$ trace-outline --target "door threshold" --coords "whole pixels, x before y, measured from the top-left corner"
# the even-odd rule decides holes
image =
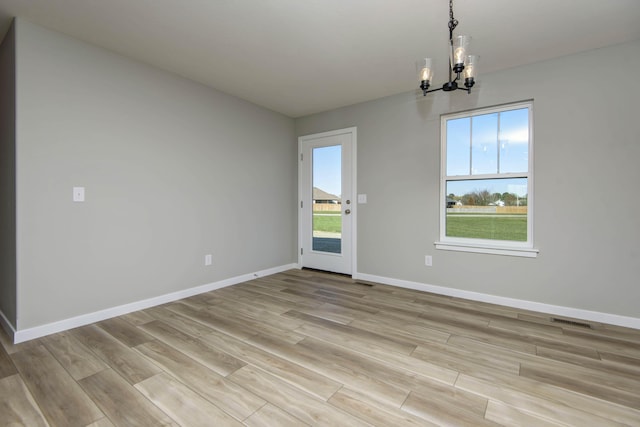
[[[307,267],[302,267],[303,272],[304,271],[309,271],[313,272],[324,273],[334,275],[336,275],[349,278],[353,278],[354,277],[350,274],[336,272],[325,270]]]

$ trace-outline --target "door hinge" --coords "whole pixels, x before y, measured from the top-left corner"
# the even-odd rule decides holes
[[[300,248],[300,255],[303,255],[303,248]]]
[[[301,153],[300,156],[300,161],[303,161],[303,153]]]
[[[300,201],[300,208],[303,208],[303,201]]]

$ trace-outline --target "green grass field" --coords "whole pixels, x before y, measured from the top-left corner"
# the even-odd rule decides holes
[[[527,240],[527,215],[501,215],[499,214],[491,215],[449,214],[446,221],[446,235],[450,237],[460,237],[496,240],[523,241]]]
[[[451,214],[447,216],[447,236],[452,237],[457,237],[476,238],[494,240],[523,241],[527,240],[527,215],[502,215],[498,214],[490,215],[464,214]],[[314,212],[313,221],[313,229],[317,231],[332,232],[341,233],[341,213]]]
[[[323,212],[314,212],[313,221],[313,230],[318,231],[340,233],[341,231],[341,216],[340,212],[333,213]],[[320,214],[322,215],[315,215]]]

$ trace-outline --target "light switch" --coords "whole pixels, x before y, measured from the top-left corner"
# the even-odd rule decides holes
[[[367,202],[367,195],[365,194],[358,194],[357,199],[359,204],[366,204]]]
[[[73,201],[76,202],[84,202],[85,200],[85,188],[83,187],[73,187]]]

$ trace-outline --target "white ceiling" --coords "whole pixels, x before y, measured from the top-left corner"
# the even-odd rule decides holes
[[[9,26],[11,17],[15,16],[156,66],[292,117],[296,117],[416,89],[415,60],[429,55],[436,60],[435,83],[444,82],[447,72],[448,0],[0,0],[0,35],[4,35]],[[460,23],[455,33],[473,36],[471,51],[481,56],[479,82],[483,72],[499,70],[576,52],[640,38],[640,0],[455,0],[454,13]],[[638,70],[624,70],[624,64],[614,64],[622,73],[635,74]]]

